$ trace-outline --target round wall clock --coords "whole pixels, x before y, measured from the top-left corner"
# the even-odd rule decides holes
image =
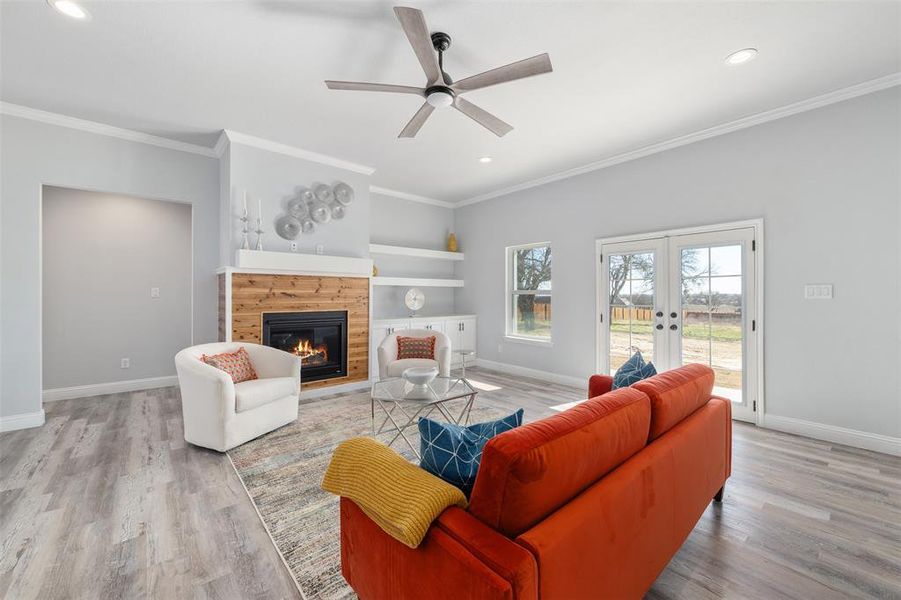
[[[414,314],[410,316],[415,316],[416,311],[420,310],[424,306],[425,300],[425,295],[419,288],[410,288],[405,296],[405,304]]]

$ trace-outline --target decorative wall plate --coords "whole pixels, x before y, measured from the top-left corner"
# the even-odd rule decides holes
[[[277,219],[275,229],[279,236],[287,240],[294,240],[301,233],[302,227],[301,222],[295,217],[291,215],[284,215]]]
[[[332,218],[337,219],[342,219],[345,215],[345,211],[344,207],[340,204],[335,204],[331,206],[331,212]]]
[[[337,202],[343,206],[349,206],[354,201],[354,191],[349,185],[343,182],[339,182],[334,187],[334,195]]]
[[[310,204],[310,213],[313,220],[317,223],[327,223],[331,218],[331,212],[327,204],[318,200],[317,200]]]
[[[300,196],[291,198],[288,202],[287,207],[288,213],[298,219],[303,219],[309,215],[309,210],[307,201]]]
[[[317,200],[326,204],[331,204],[334,200],[334,194],[331,187],[325,184],[319,184],[314,188],[313,192]]]

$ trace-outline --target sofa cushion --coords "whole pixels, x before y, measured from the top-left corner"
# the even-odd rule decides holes
[[[646,365],[646,363],[640,351],[636,351],[625,363],[623,363],[615,373],[613,379],[613,389],[617,389],[621,387],[627,387],[632,382],[626,383],[624,382],[624,378],[631,373],[638,371]]]
[[[416,367],[438,367],[437,361],[429,359],[422,359],[412,358],[394,361],[387,366],[387,374],[392,377],[401,377],[406,369]]]
[[[397,342],[398,349],[397,360],[410,359],[429,359],[434,360],[435,356],[436,336],[422,337],[409,337],[397,335]]]
[[[697,364],[690,364],[679,368],[661,373],[648,379],[635,383],[632,387],[644,393],[650,398],[651,412],[651,422],[649,432],[649,442],[657,438],[709,401],[714,383],[714,372],[709,366]]]
[[[649,378],[657,374],[656,368],[652,362],[648,362],[636,369],[624,373],[620,370],[615,374],[613,388],[617,389],[621,387],[628,387],[639,381]]]
[[[233,383],[237,384],[249,380],[254,380],[258,377],[250,358],[245,348],[241,347],[234,352],[229,352],[212,355],[202,355],[200,360],[227,373],[231,376]]]
[[[466,426],[436,421],[426,418],[420,418],[418,423],[421,445],[421,459],[420,466],[424,469],[462,490],[467,497],[470,495],[479,468],[483,447],[492,437],[521,425],[524,411],[520,408],[517,412],[500,419]]]
[[[256,379],[242,382],[235,385],[236,412],[241,412],[253,409],[290,395],[298,393],[295,379],[291,377],[277,377],[279,378]]]
[[[623,388],[589,400],[559,414],[506,432],[490,440],[484,447],[479,471],[470,500],[470,512],[488,525],[510,536],[518,535],[554,511],[644,447],[647,441],[650,419],[650,404],[647,396],[633,388]]]

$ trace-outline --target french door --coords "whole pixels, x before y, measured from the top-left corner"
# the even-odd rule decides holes
[[[613,373],[637,350],[661,372],[692,362],[709,365],[716,374],[714,393],[733,401],[733,418],[754,422],[757,403],[758,362],[756,227],[748,226],[705,230],[604,241],[599,242],[598,308],[598,372]]]

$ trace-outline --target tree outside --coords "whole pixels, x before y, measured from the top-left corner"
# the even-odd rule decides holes
[[[551,248],[549,245],[517,249],[513,251],[514,271],[514,289],[513,293],[514,311],[514,325],[518,334],[541,337],[550,337],[551,307]]]

